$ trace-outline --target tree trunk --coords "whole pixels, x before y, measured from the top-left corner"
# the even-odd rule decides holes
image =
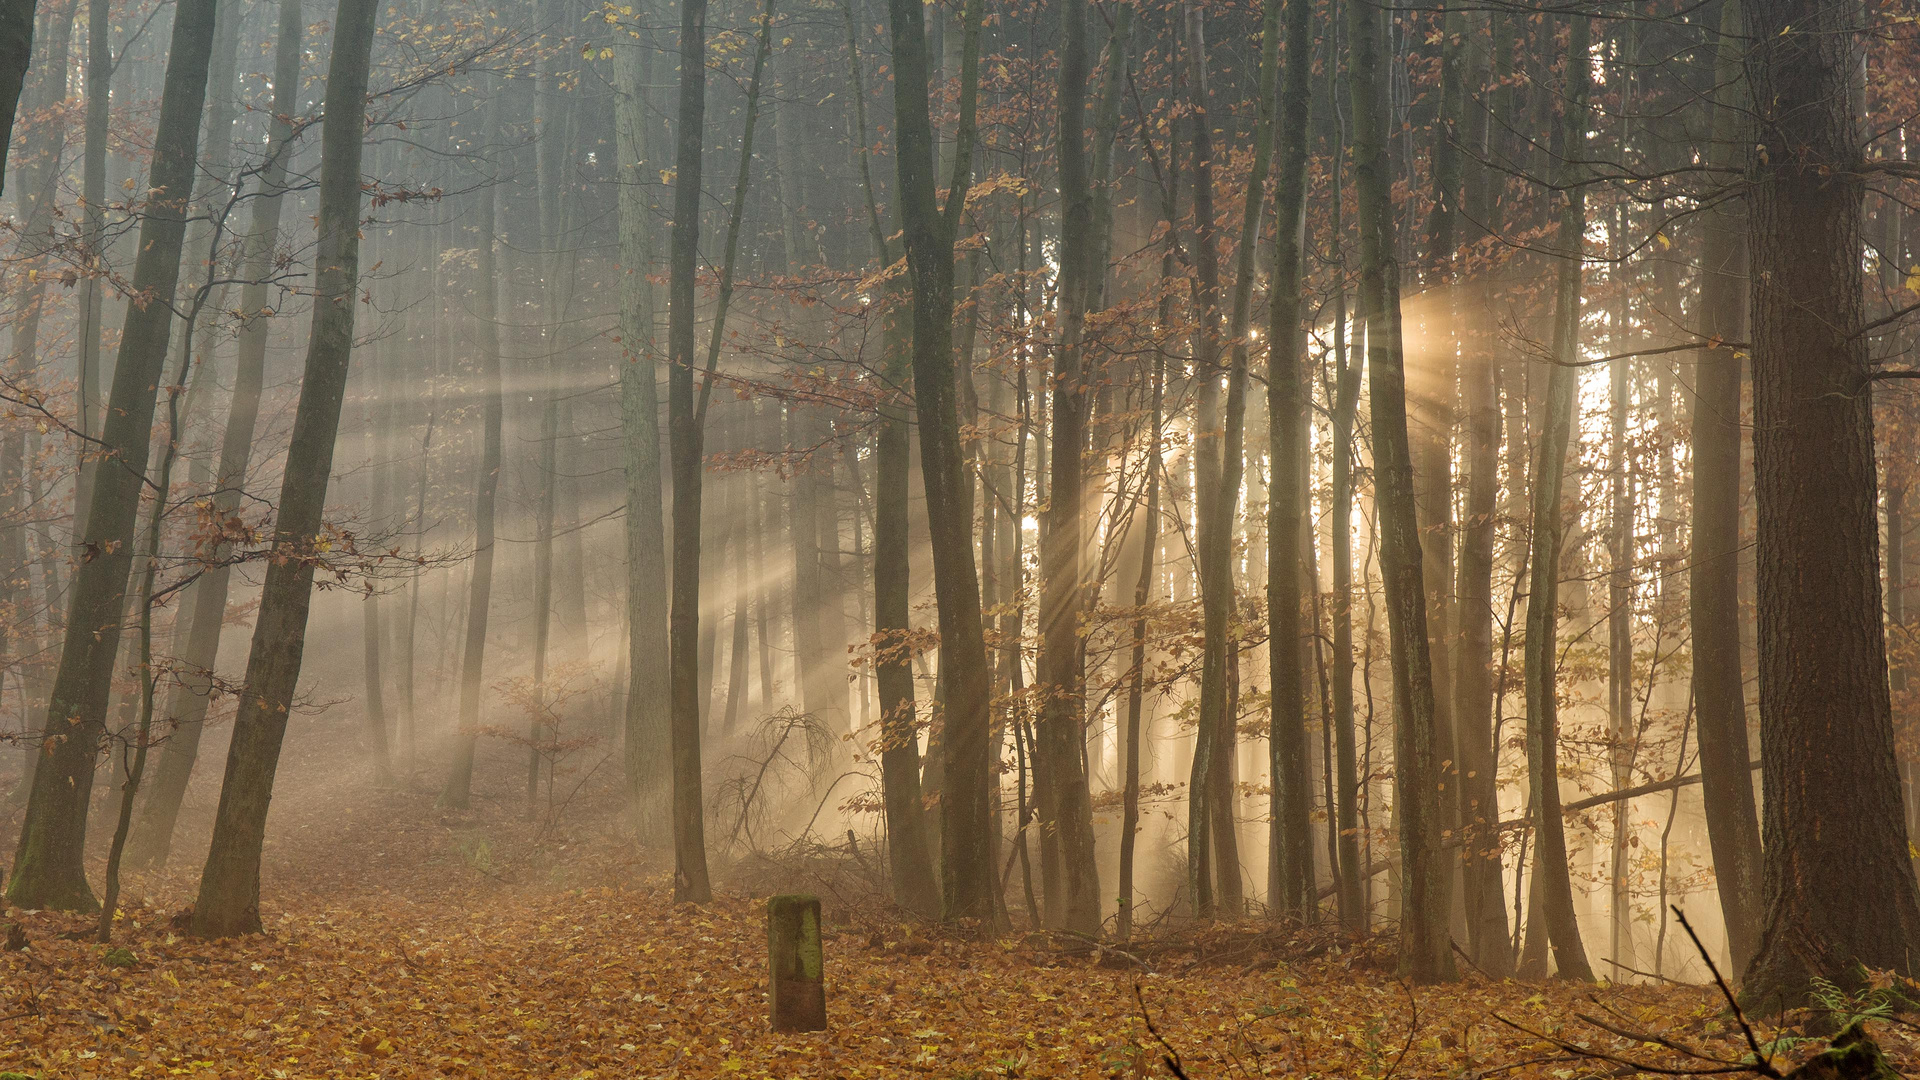
[[[7,163],[7,149],[11,142],[14,120],[25,78],[32,60],[34,25],[36,5],[35,0],[7,5],[0,17],[0,192],[4,192],[4,175]]]
[[[374,766],[376,782],[387,785],[394,783],[389,752],[382,658],[380,595],[377,582],[369,582],[369,591],[362,601],[362,655],[366,695],[366,729],[368,752]],[[371,490],[368,529],[376,536],[383,536],[392,526],[386,468],[387,433],[391,430],[390,417],[383,416],[381,410],[389,390],[378,385],[384,374],[376,346],[371,347],[363,378],[370,399],[365,408],[367,470]]]
[[[494,572],[496,511],[502,460],[504,412],[498,302],[500,279],[495,246],[498,223],[498,191],[489,184],[481,189],[477,239],[476,311],[481,402],[481,451],[475,477],[474,552],[469,575],[465,629],[460,662],[459,706],[453,761],[436,805],[443,810],[463,811],[469,808],[475,755],[479,736],[485,653]],[[488,100],[487,139],[490,146],[498,145],[503,136],[503,93],[496,84]]]
[[[1264,107],[1290,119],[1281,129],[1275,203],[1276,236],[1269,299],[1268,391],[1270,475],[1268,550],[1269,659],[1273,698],[1270,727],[1271,823],[1269,906],[1273,913],[1305,921],[1313,919],[1316,904],[1310,816],[1312,797],[1306,722],[1306,680],[1302,663],[1303,601],[1307,589],[1318,587],[1304,575],[1303,546],[1309,495],[1303,483],[1308,462],[1308,407],[1312,398],[1304,370],[1306,343],[1302,318],[1306,263],[1305,222],[1310,125],[1304,121],[1312,106],[1313,17],[1310,0],[1288,0],[1285,6],[1286,66],[1278,88],[1279,100]],[[1263,63],[1273,67],[1281,20],[1279,0],[1269,0]],[[1262,77],[1271,103],[1274,77]],[[1358,868],[1334,866],[1334,876]],[[1243,246],[1255,238],[1243,233]]]
[[[1085,673],[1080,624],[1085,597],[1084,475],[1090,402],[1083,336],[1090,302],[1105,271],[1095,230],[1094,186],[1086,146],[1086,101],[1090,71],[1086,0],[1062,0],[1057,126],[1061,199],[1060,340],[1055,349],[1051,399],[1054,418],[1054,449],[1050,464],[1051,497],[1041,541],[1042,589],[1038,625],[1041,641],[1036,680],[1041,702],[1036,730],[1035,771],[1042,776],[1041,822],[1058,851],[1061,890],[1048,889],[1043,899],[1047,924],[1079,934],[1097,934],[1102,917],[1087,777],[1082,765],[1082,740],[1085,727]]]
[[[1460,757],[1454,732],[1453,691],[1456,607],[1454,601],[1453,439],[1459,343],[1456,314],[1460,301],[1457,288],[1458,220],[1464,185],[1463,156],[1458,146],[1466,104],[1462,55],[1465,49],[1466,12],[1452,10],[1441,18],[1441,97],[1432,153],[1433,204],[1427,225],[1427,271],[1434,302],[1426,309],[1427,354],[1411,381],[1412,450],[1435,698],[1434,743],[1438,768],[1440,832],[1451,837],[1460,829]],[[1460,862],[1449,858],[1443,867],[1450,896],[1461,889]]]
[[[934,877],[921,782],[911,639],[911,419],[908,407],[911,399],[912,347],[897,307],[889,308],[884,329],[886,391],[896,397],[881,407],[875,446],[873,565],[876,687],[879,701],[882,787],[887,828],[890,881],[896,903],[922,917],[937,917],[940,909],[940,887]],[[871,167],[863,72],[852,6],[843,5],[859,147],[858,159],[874,258],[883,268],[898,257],[883,227]]]
[[[1797,1004],[1814,976],[1856,986],[1863,967],[1913,975],[1920,950],[1920,916],[1896,762],[1881,608],[1869,351],[1863,313],[1861,140],[1852,87],[1860,61],[1859,7],[1839,0],[1743,0],[1759,161],[1750,170],[1751,309],[1758,559],[1759,659],[1764,829],[1764,930],[1744,990],[1757,1004]]]
[[[118,647],[136,523],[156,408],[155,389],[162,377],[173,313],[171,304],[128,305],[102,443],[107,456],[92,492],[82,547],[91,555],[75,569],[64,644],[48,707],[45,734],[52,740],[37,769],[6,898],[20,907],[92,911],[96,904],[85,878],[83,858],[90,792]],[[184,0],[177,6],[132,289],[170,298],[178,285],[187,204],[191,195],[215,24],[214,0]]]
[[[1422,562],[1407,426],[1405,372],[1394,223],[1390,198],[1389,121],[1382,51],[1386,34],[1376,8],[1368,3],[1348,3],[1349,65],[1354,122],[1353,151],[1361,241],[1360,312],[1368,328],[1367,360],[1379,539],[1378,554],[1388,615],[1395,722],[1395,808],[1400,836],[1404,900],[1401,922],[1401,971],[1419,982],[1449,981],[1457,977],[1449,943],[1449,862],[1441,855],[1436,716]]]
[[[281,0],[274,75],[274,113],[260,179],[261,197],[255,200],[246,241],[236,367],[213,496],[213,514],[224,520],[239,513],[254,442],[264,378],[265,353],[270,329],[269,280],[277,246],[298,90],[304,25],[301,0]],[[197,757],[205,716],[214,695],[213,674],[230,589],[232,545],[217,544],[202,577],[189,592],[187,637],[176,682],[164,711],[170,727],[146,802],[128,842],[128,860],[133,867],[152,868],[167,863],[179,813]]]
[[[695,326],[706,83],[706,0],[682,0],[678,55],[680,92],[669,265],[669,450],[672,479],[672,562],[669,632],[669,688],[676,902],[707,903],[711,898],[704,840],[699,660],[702,437],[695,406]]]
[[[1525,645],[1528,756],[1531,812],[1535,823],[1535,858],[1530,907],[1541,919],[1561,979],[1592,980],[1574,909],[1559,791],[1557,700],[1559,567],[1565,528],[1562,503],[1564,474],[1573,426],[1578,373],[1585,225],[1585,188],[1579,185],[1582,169],[1574,162],[1586,132],[1588,19],[1578,15],[1572,19],[1566,65],[1565,117],[1555,145],[1563,163],[1559,175],[1567,185],[1557,241],[1560,259],[1557,269],[1551,367],[1547,392],[1547,409],[1534,468],[1531,580],[1529,584]]]
[[[1237,647],[1229,634],[1234,595],[1230,558],[1233,526],[1237,513],[1245,395],[1245,352],[1236,348],[1225,373],[1220,362],[1220,274],[1214,224],[1212,142],[1204,12],[1190,5],[1185,8],[1186,52],[1193,109],[1190,134],[1193,163],[1194,302],[1198,325],[1193,335],[1196,412],[1194,443],[1196,560],[1203,612],[1203,652],[1194,755],[1189,779],[1188,882],[1197,918],[1239,915],[1240,871],[1234,838],[1215,836],[1216,829],[1232,830],[1231,814],[1220,815],[1218,806],[1231,807],[1231,794],[1215,791],[1224,776],[1231,783],[1235,726],[1228,686],[1229,651]],[[1219,390],[1222,373],[1228,378],[1224,413]],[[1249,201],[1248,216],[1259,217],[1259,203]],[[1219,862],[1221,854],[1236,854],[1231,866]],[[1249,184],[1248,192],[1262,190],[1260,184]]]
[[[1757,947],[1761,924],[1762,862],[1758,816],[1747,761],[1750,753],[1740,627],[1741,467],[1741,353],[1730,345],[1714,345],[1697,355],[1693,417],[1693,508],[1688,586],[1693,653],[1692,673],[1706,821],[1733,972],[1745,972]],[[1704,217],[1699,333],[1711,342],[1747,340],[1747,246],[1744,221],[1722,210]],[[1714,108],[1712,160],[1724,166],[1744,159],[1744,94],[1738,93],[1741,31],[1738,2],[1723,7],[1718,86],[1723,87]]]
[[[535,471],[537,490],[534,494],[532,695],[534,710],[529,718],[525,786],[525,814],[530,821],[538,814],[543,744],[556,740],[545,709],[554,613],[554,540],[559,488],[565,483],[560,465],[562,395],[567,392],[559,343],[564,303],[559,283],[563,270],[561,248],[564,232],[564,183],[561,177],[567,148],[567,105],[555,99],[564,94],[558,54],[549,54],[541,64],[534,87],[535,125],[539,134],[534,146],[537,232],[541,249],[539,303],[542,321],[539,354],[543,359],[527,374],[540,399]]]
[[[655,345],[656,301],[649,275],[654,267],[652,211],[647,194],[653,152],[646,133],[650,124],[647,92],[653,49],[628,40],[616,51],[616,142],[623,175],[618,191],[620,257],[624,278],[620,302],[620,326],[624,363],[621,370],[621,403],[627,512],[625,516],[628,668],[624,753],[626,787],[637,834],[646,839],[666,832],[670,767],[670,715],[668,701],[665,520],[660,456],[659,403]]]
[[[971,174],[972,108],[977,85],[977,53],[970,47],[961,74],[962,145],[956,151],[946,210],[938,207],[929,94],[930,70],[923,5],[916,0],[888,0],[893,51],[898,201],[911,287],[914,390],[931,540],[941,646],[944,782],[940,805],[943,911],[945,919],[996,920],[991,813],[990,678],[974,552],[965,453],[960,440],[952,335],[954,282],[953,245]],[[982,0],[968,0],[965,20],[969,37],[977,34]]]
[[[1334,664],[1331,692],[1333,706],[1336,806],[1340,875],[1336,881],[1337,909],[1342,924],[1350,930],[1364,929],[1370,919],[1363,895],[1364,874],[1361,853],[1361,785],[1355,729],[1353,603],[1354,596],[1352,522],[1355,497],[1353,470],[1355,462],[1354,434],[1363,366],[1351,353],[1347,335],[1348,311],[1344,272],[1336,277],[1332,326],[1334,368],[1330,404],[1330,524],[1333,603],[1331,612]],[[1332,196],[1330,202],[1332,249],[1344,255],[1342,160],[1344,136],[1337,126],[1329,163]],[[1338,65],[1329,62],[1327,94],[1330,102],[1339,100]]]
[[[1494,742],[1493,574],[1500,482],[1501,417],[1492,327],[1488,321],[1494,298],[1494,275],[1483,271],[1469,288],[1462,334],[1460,394],[1466,421],[1466,446],[1462,459],[1466,490],[1457,571],[1458,637],[1456,654],[1454,723],[1458,768],[1463,888],[1469,948],[1477,966],[1497,979],[1512,972],[1513,959],[1504,902],[1501,848],[1497,831],[1499,747]],[[1498,235],[1502,210],[1491,168],[1473,164],[1473,182],[1465,187],[1462,207],[1469,220],[1482,223],[1487,234]],[[1485,148],[1490,122],[1488,111],[1476,103],[1467,111],[1464,132],[1468,147]],[[1470,94],[1478,94],[1488,79],[1481,51],[1474,47],[1466,85]],[[1468,35],[1476,38],[1486,26],[1486,15],[1469,18]]]
[[[75,396],[77,426],[83,434],[92,435],[99,429],[96,419],[99,393],[104,260],[105,201],[111,82],[113,67],[110,0],[88,0],[88,56],[85,88],[86,110],[84,117],[82,255],[89,265],[82,277],[78,308],[78,374]],[[89,500],[93,465],[89,446],[83,443],[77,451],[75,507],[85,506]]]
[[[1156,355],[1152,378],[1147,487],[1143,512],[1140,566],[1132,601],[1138,611],[1132,623],[1123,754],[1126,764],[1123,785],[1123,815],[1119,854],[1118,887],[1118,936],[1124,941],[1131,937],[1133,921],[1134,857],[1140,818],[1140,756],[1143,740],[1142,717],[1145,674],[1147,617],[1145,609],[1151,598],[1159,539],[1160,497],[1160,475],[1164,466],[1161,447],[1164,402],[1165,358]]]
[[[356,309],[365,107],[378,0],[340,0],[328,74],[319,202],[315,308],[304,376],[285,467],[273,547],[276,558],[269,563],[207,862],[193,914],[193,932],[205,938],[259,932],[259,885],[260,858],[274,776],[300,670],[315,567],[325,559],[323,511],[352,349]]]

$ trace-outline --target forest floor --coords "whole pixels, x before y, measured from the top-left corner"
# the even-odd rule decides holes
[[[656,863],[614,834],[532,828],[507,801],[455,817],[435,814],[429,777],[384,789],[334,768],[282,771],[297,778],[277,799],[266,867],[265,936],[212,942],[187,937],[176,918],[189,901],[199,861],[180,856],[166,873],[135,877],[111,954],[75,916],[12,911],[29,948],[0,953],[0,1071],[52,1078],[255,1077],[1034,1077],[1167,1076],[1170,1053],[1193,1080],[1246,1076],[1433,1077],[1629,1075],[1614,1062],[1580,1059],[1560,1043],[1668,1066],[1703,1065],[1582,1022],[1581,1013],[1737,1061],[1745,1041],[1714,989],[1666,985],[1586,986],[1469,979],[1448,987],[1408,987],[1393,976],[1390,939],[1346,940],[1323,931],[1281,937],[1254,923],[1155,937],[1089,955],[1044,934],[969,941],[825,888],[829,1032],[802,1036],[768,1033],[762,896],[786,884],[774,863],[736,869],[713,905],[676,908]],[[1920,1041],[1911,1025],[1875,1022],[1871,1032],[1904,1071],[1920,1075]],[[1785,1047],[1781,1062],[1799,1061],[1823,1043]]]

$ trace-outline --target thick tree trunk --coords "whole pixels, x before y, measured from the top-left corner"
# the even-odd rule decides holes
[[[193,932],[210,937],[259,932],[259,862],[275,772],[300,670],[314,573],[325,554],[315,541],[324,535],[323,511],[352,349],[356,309],[365,107],[378,0],[340,0],[327,82],[319,205],[315,308],[304,376],[285,467],[274,539],[275,558],[269,563],[210,848],[193,915]]]
[[[1863,313],[1861,140],[1853,90],[1862,44],[1858,5],[1840,0],[1743,0],[1758,159],[1750,171],[1751,302],[1759,610],[1759,686],[1763,752],[1764,931],[1746,976],[1748,997],[1767,1006],[1798,1002],[1814,977],[1856,985],[1862,967],[1914,974],[1920,950],[1920,916],[1896,762],[1881,608],[1869,351]]]
[[[4,176],[15,116],[26,75],[32,59],[36,0],[7,4],[4,11],[0,13],[0,191],[4,191]]]
[[[1382,52],[1386,39],[1378,9],[1365,2],[1348,3],[1349,65],[1354,122],[1354,162],[1361,241],[1360,312],[1368,327],[1367,358],[1379,540],[1378,553],[1388,616],[1395,717],[1395,808],[1400,836],[1404,898],[1401,920],[1401,970],[1417,982],[1449,981],[1457,976],[1449,946],[1450,862],[1441,854],[1436,711],[1420,544],[1407,425],[1406,384],[1394,223],[1390,199],[1389,118]]]
[[[82,561],[75,571],[64,643],[48,709],[45,731],[51,741],[37,770],[6,898],[22,907],[92,910],[96,904],[85,878],[83,852],[96,755],[103,729],[133,552],[133,536],[149,454],[158,385],[166,357],[173,312],[170,304],[129,305],[102,442],[106,455],[93,488],[82,546],[99,556]],[[187,203],[191,195],[215,24],[215,0],[184,0],[177,7],[133,283],[134,291],[172,297],[178,284]]]

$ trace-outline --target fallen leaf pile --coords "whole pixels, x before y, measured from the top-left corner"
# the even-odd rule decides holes
[[[928,937],[916,930],[828,930],[829,1033],[775,1036],[766,1031],[763,910],[754,901],[727,897],[703,909],[671,907],[662,889],[598,887],[458,911],[396,902],[390,910],[308,910],[281,916],[266,937],[208,943],[180,936],[149,911],[122,937],[135,963],[117,968],[95,943],[59,939],[60,917],[27,916],[32,947],[0,960],[0,1068],[48,1077],[817,1076],[1166,1076],[1148,1016],[1192,1076],[1468,1076],[1511,1065],[1508,1075],[1587,1076],[1559,1047],[1504,1026],[1492,1013],[1547,1034],[1631,1055],[1631,1044],[1578,1023],[1573,1013],[1608,1008],[1650,1031],[1673,1032],[1735,1054],[1717,998],[1701,989],[1471,983],[1410,991],[1376,968],[1366,947],[1296,965],[1276,961],[1246,972],[1204,964],[1156,973],[1036,947],[1020,937],[982,943]],[[1916,1061],[1903,1028],[1875,1032],[1895,1057]]]
[[[1094,951],[1038,933],[974,940],[828,897],[825,934],[829,1032],[774,1036],[767,1028],[764,904],[737,892],[702,908],[673,906],[665,880],[628,845],[542,838],[549,862],[517,861],[506,811],[495,821],[435,819],[427,792],[361,792],[336,814],[288,817],[268,850],[267,935],[211,942],[188,937],[175,914],[191,896],[189,870],[137,883],[111,947],[94,943],[78,916],[12,911],[29,947],[0,953],[0,1071],[40,1078],[629,1077],[1167,1077],[1170,1053],[1195,1080],[1246,1076],[1571,1078],[1629,1073],[1569,1053],[1567,1042],[1633,1060],[1685,1065],[1673,1052],[1605,1032],[1579,1019],[1581,1013],[1738,1060],[1746,1043],[1711,988],[1643,985],[1605,987],[1470,980],[1447,987],[1409,987],[1393,977],[1391,939],[1349,940],[1326,930],[1279,936],[1259,924],[1227,925]],[[1871,1033],[1903,1069],[1920,1062],[1910,1026],[1876,1021]],[[1813,1039],[1783,1052],[1782,1063],[1806,1057],[1822,1044]]]

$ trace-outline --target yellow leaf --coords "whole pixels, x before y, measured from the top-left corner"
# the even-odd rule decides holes
[[[1909,267],[1903,287],[1908,291],[1920,294],[1920,266]]]

